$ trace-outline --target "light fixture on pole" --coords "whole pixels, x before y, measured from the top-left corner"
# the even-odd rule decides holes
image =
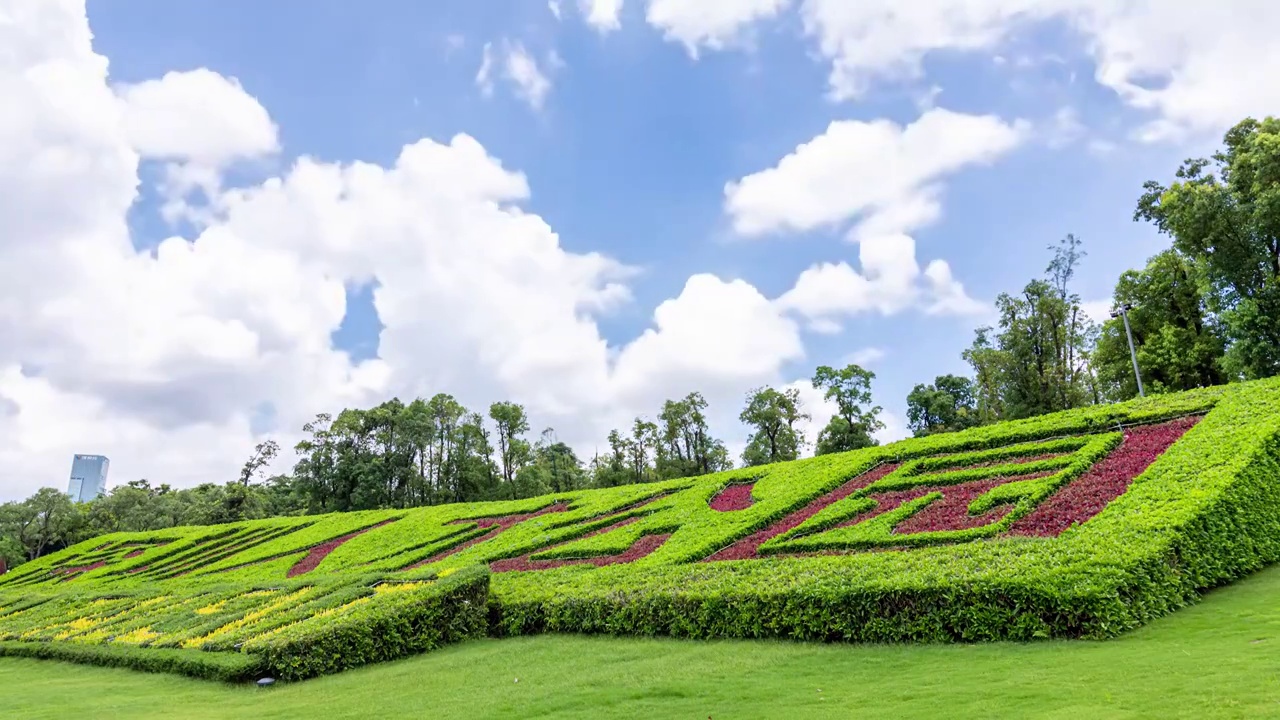
[[[1119,306],[1119,311],[1113,311],[1109,314],[1112,318],[1121,317],[1123,320],[1129,347],[1138,390],[1140,396],[1145,397],[1145,395],[1134,344],[1127,313],[1132,309],[1132,305],[1128,303],[1124,303]]]

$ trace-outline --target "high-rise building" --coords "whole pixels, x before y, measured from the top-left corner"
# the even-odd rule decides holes
[[[73,502],[86,502],[99,496],[105,494],[109,460],[104,456],[75,454],[67,493]]]

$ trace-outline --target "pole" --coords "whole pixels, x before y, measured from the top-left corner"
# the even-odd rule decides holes
[[[1123,320],[1129,347],[1131,354],[1131,358],[1140,397],[1145,397],[1143,385],[1140,375],[1139,367],[1135,348],[1127,315],[1129,305],[1122,305],[1120,310]]]

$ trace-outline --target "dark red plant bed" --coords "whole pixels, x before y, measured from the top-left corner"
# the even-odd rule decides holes
[[[562,502],[550,505],[535,512],[511,515],[457,520],[450,524],[461,524],[474,522],[481,528],[489,528],[488,532],[463,542],[403,568],[405,570],[415,569],[438,561],[468,548],[480,542],[490,539],[496,535],[525,520],[551,513],[567,512],[570,508],[567,503]]]
[[[726,548],[704,559],[704,562],[711,561],[752,559],[760,557],[757,550],[766,541],[798,526],[825,508],[884,477],[897,468],[898,464],[883,464],[859,475],[846,482],[838,488],[820,497],[768,527],[750,534]]]
[[[1009,504],[998,505],[979,515],[969,515],[968,506],[980,496],[997,487],[1012,482],[1045,477],[1053,473],[1043,472],[1029,475],[994,478],[946,486],[918,487],[905,490],[873,494],[868,497],[880,503],[873,510],[841,523],[836,527],[847,527],[860,523],[897,508],[905,503],[935,492],[941,493],[942,497],[895,526],[893,533],[904,535],[922,532],[949,531],[977,528],[996,522],[1009,512],[1013,506]]]
[[[951,467],[946,467],[935,469],[921,475],[923,478],[931,475],[978,469],[1011,464],[1025,464],[1060,458],[1068,453],[1044,453],[1030,456],[1016,456]]]
[[[1029,514],[1015,522],[1008,535],[1051,537],[1056,536],[1075,523],[1083,523],[1103,510],[1107,505],[1125,492],[1132,481],[1141,474],[1162,454],[1200,420],[1200,415],[1159,424],[1135,427],[1126,430],[1121,444],[1105,458],[1067,486],[1061,489]]]
[[[670,534],[643,535],[625,552],[614,555],[574,558],[539,560],[531,559],[532,552],[519,557],[490,562],[490,570],[495,573],[517,571],[544,570],[576,564],[590,564],[598,567],[633,562],[653,552],[664,543]],[[630,517],[591,532],[567,542],[574,542],[599,535],[625,526],[637,521],[639,517]],[[540,553],[568,543],[561,543],[557,545],[536,551]]]
[[[1073,524],[1088,520],[1125,492],[1131,482],[1201,418],[1195,416],[1158,424],[1128,428],[1119,446],[1082,475],[1056,492],[1029,514],[1014,522],[1006,535],[1055,537]],[[997,522],[1013,509],[1011,504],[999,505],[980,515],[969,515],[968,508],[973,501],[991,489],[1007,483],[1048,476],[1051,472],[980,480],[948,486],[920,487],[871,495],[878,503],[877,508],[838,524],[845,527],[861,523],[932,492],[940,492],[942,497],[897,525],[892,532],[898,535],[971,529]],[[709,557],[705,561],[735,560],[759,558],[758,548],[765,542],[793,529],[825,508],[891,473],[897,465],[882,465],[853,479],[772,525],[749,535]],[[1053,453],[994,461],[937,471],[944,472],[1014,463],[1030,463],[1059,457],[1063,454]],[[848,551],[825,551],[817,554],[841,554]]]
[[[122,559],[130,559],[135,558],[141,555],[145,552],[145,548],[141,548],[132,551],[124,555]]]
[[[754,487],[754,483],[729,485],[720,491],[709,503],[711,509],[720,512],[729,512],[747,509],[753,505],[752,491]]]
[[[81,566],[54,568],[51,573],[58,575],[62,575],[62,581],[68,581],[81,574],[95,570],[103,567],[107,564],[105,560],[101,560],[90,564]]]
[[[296,563],[287,571],[286,576],[292,578],[312,571],[331,553],[344,543],[369,531],[387,525],[399,518],[391,518],[376,524],[334,539],[313,547],[309,550],[307,555]]]

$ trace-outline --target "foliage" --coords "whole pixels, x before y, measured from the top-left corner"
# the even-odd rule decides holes
[[[795,424],[809,417],[801,408],[798,389],[792,388],[780,391],[770,387],[761,387],[748,392],[746,404],[739,417],[740,421],[753,429],[743,454],[743,462],[747,467],[798,459],[804,441]]]
[[[1143,270],[1129,270],[1121,275],[1114,292],[1114,306],[1129,305],[1128,318],[1145,390],[1151,393],[1172,392],[1220,384],[1228,379],[1223,370],[1224,340],[1221,325],[1209,312],[1202,294],[1201,268],[1171,248],[1151,258]],[[1133,374],[1131,355],[1122,318],[1116,317],[1103,323],[1093,358],[1103,396],[1109,399],[1122,400],[1137,396],[1137,384]]]
[[[1020,419],[1087,405],[1101,400],[1088,355],[1097,329],[1081,309],[1079,297],[1069,289],[1079,262],[1086,254],[1081,250],[1082,240],[1068,234],[1058,245],[1050,247],[1054,254],[1043,279],[1032,279],[1017,296],[1002,292],[996,300],[999,328],[984,327],[978,328],[972,345],[962,356],[974,369],[978,419],[983,424],[1002,419]]]
[[[812,380],[813,387],[824,391],[824,398],[836,404],[837,412],[819,434],[815,455],[821,455],[870,447],[878,444],[871,434],[883,429],[885,425],[877,418],[882,410],[881,406],[872,406],[871,383],[876,374],[851,363],[840,371],[828,366],[820,366],[816,370]]]
[[[916,437],[943,432],[953,432],[976,426],[980,420],[972,381],[963,377],[949,374],[936,377],[931,385],[917,384],[907,397],[907,410],[908,426]]]
[[[1280,119],[1269,117],[1261,121],[1248,117],[1224,134],[1224,148],[1209,158],[1187,159],[1175,173],[1176,181],[1167,187],[1155,181],[1146,182],[1134,216],[1136,220],[1147,220],[1173,239],[1173,248],[1193,261],[1205,279],[1207,308],[1223,322],[1227,341],[1225,367],[1227,374],[1255,378],[1280,374]]]

